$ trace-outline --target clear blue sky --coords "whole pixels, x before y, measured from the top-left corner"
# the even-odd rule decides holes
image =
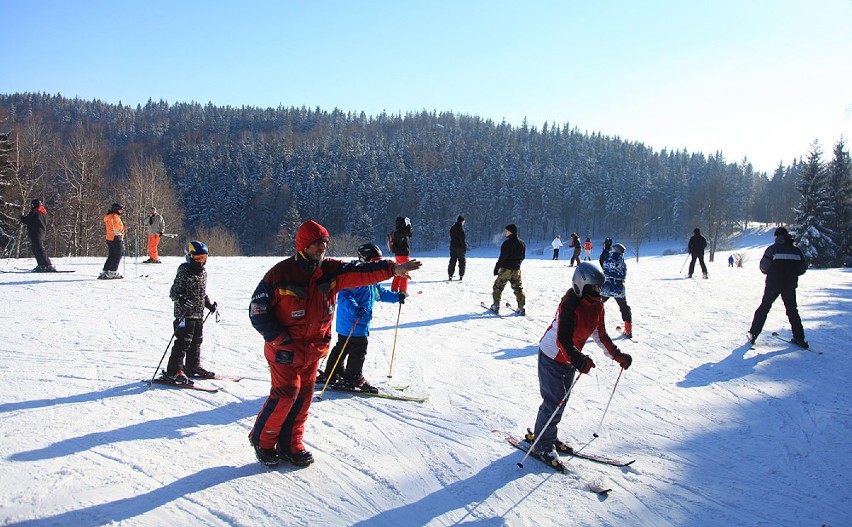
[[[758,170],[769,171],[808,153],[812,140],[819,139],[826,157],[841,134],[852,144],[852,0],[823,0],[513,1],[491,0],[296,1],[278,0],[250,1],[183,0],[134,2],[116,1],[0,0],[4,54],[0,62],[0,93],[39,92],[137,105],[149,99],[237,106],[303,106],[378,114],[426,110],[451,111],[519,125],[525,117],[532,126],[549,122],[641,142],[651,147],[723,153],[728,161],[739,161],[746,155]]]

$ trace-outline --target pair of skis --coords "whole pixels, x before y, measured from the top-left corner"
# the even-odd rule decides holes
[[[376,393],[366,392],[355,389],[348,389],[330,384],[326,387],[326,391],[331,391],[341,393],[349,393],[357,396],[372,397],[393,400],[405,401],[421,403],[426,401],[429,396],[411,396],[402,394],[398,394],[386,392],[381,392]],[[397,388],[402,391],[408,388],[408,386]],[[322,386],[320,383],[316,386]]]
[[[156,378],[154,379],[143,379],[142,381],[149,385],[155,384],[160,386],[184,389],[189,389],[211,393],[215,393],[220,390],[217,388],[193,382],[193,384],[181,384],[169,382],[161,378]],[[201,380],[219,380],[235,382],[242,381],[243,377],[228,376],[217,375],[209,378],[191,378],[190,380],[196,381]]]
[[[791,344],[799,347],[806,350],[819,355],[823,354],[823,352],[819,350],[814,349],[810,346],[806,348],[796,343],[791,340],[784,337],[777,332],[772,332],[771,336],[787,344]],[[755,349],[755,346],[752,342],[751,349]]]
[[[503,315],[493,309],[483,301],[481,301],[481,306],[489,312],[498,316],[499,317],[503,318]],[[518,309],[516,309],[507,302],[505,305],[509,309],[515,314],[519,316],[523,316]]]

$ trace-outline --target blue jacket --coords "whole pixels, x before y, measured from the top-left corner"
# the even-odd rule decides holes
[[[603,264],[603,269],[606,279],[601,290],[601,296],[621,298],[626,298],[626,293],[624,283],[627,272],[627,266],[622,254],[612,249]]]
[[[368,336],[373,313],[373,307],[376,300],[392,303],[400,302],[400,293],[389,290],[378,284],[342,290],[338,293],[337,302],[337,312],[336,329],[339,334],[346,336],[352,331],[352,336]],[[354,311],[359,307],[364,307],[367,314],[358,320],[353,332],[353,326],[357,318]]]

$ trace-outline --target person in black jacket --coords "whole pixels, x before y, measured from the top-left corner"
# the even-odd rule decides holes
[[[691,279],[693,274],[696,260],[698,260],[703,274],[703,278],[708,278],[707,268],[704,261],[704,253],[707,243],[706,239],[701,235],[699,227],[693,230],[694,234],[690,239],[688,243],[688,251],[692,258],[689,266],[688,277]]]
[[[808,348],[809,344],[805,341],[804,329],[797,309],[796,290],[798,283],[798,277],[806,272],[809,262],[800,249],[795,245],[787,229],[779,226],[775,231],[775,243],[767,248],[759,263],[760,271],[766,275],[766,280],[764,294],[760,305],[755,312],[748,334],[749,343],[754,344],[763,327],[770,309],[776,299],[780,295],[785,306],[787,315],[792,328],[793,337],[791,342],[804,348]]]
[[[26,215],[21,217],[21,222],[28,227],[28,236],[30,240],[33,253],[38,265],[33,271],[38,272],[52,272],[56,270],[46,253],[44,247],[44,241],[46,233],[47,220],[46,217],[46,209],[40,199],[33,199],[31,203],[31,211]]]
[[[407,263],[410,259],[411,238],[413,234],[411,220],[407,217],[398,216],[395,221],[395,229],[391,236],[391,249],[395,256],[396,263]],[[408,279],[400,276],[395,276],[392,281],[391,290],[399,292],[407,292]]]
[[[518,228],[514,223],[505,227],[504,234],[506,238],[501,247],[500,255],[494,269],[494,275],[497,276],[493,285],[493,303],[490,309],[494,312],[499,314],[500,302],[502,292],[508,282],[511,286],[516,297],[518,314],[525,315],[525,299],[520,268],[522,262],[525,258],[525,243],[518,236]]]
[[[448,272],[449,280],[452,280],[455,272],[457,261],[459,272],[459,280],[463,280],[466,267],[466,252],[467,248],[466,239],[466,235],[464,229],[465,218],[460,215],[457,219],[456,223],[451,227],[449,232],[450,236],[450,258],[448,268]]]

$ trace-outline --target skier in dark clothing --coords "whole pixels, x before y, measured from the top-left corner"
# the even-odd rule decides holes
[[[37,267],[32,271],[39,272],[51,272],[56,271],[45,251],[44,244],[47,223],[46,214],[46,209],[40,199],[33,199],[31,203],[32,209],[26,216],[21,216],[21,222],[27,226],[29,238],[34,256],[37,262]]]
[[[497,276],[493,285],[493,303],[490,309],[499,314],[500,302],[502,291],[509,282],[515,294],[518,306],[516,311],[521,315],[525,315],[525,298],[520,267],[522,262],[525,258],[525,243],[518,236],[518,228],[514,223],[505,227],[504,233],[506,238],[501,247],[500,255],[494,269],[494,275]]]
[[[707,245],[707,240],[701,235],[699,227],[694,229],[694,234],[690,239],[688,243],[688,251],[692,258],[689,265],[688,276],[691,279],[693,274],[696,260],[698,260],[703,274],[703,278],[708,278],[707,268],[704,262],[704,252]]]
[[[463,280],[466,267],[466,252],[467,248],[466,239],[466,235],[464,229],[465,218],[460,215],[457,219],[456,223],[451,227],[449,232],[450,236],[450,258],[448,268],[448,272],[449,280],[452,280],[455,272],[457,261],[459,272],[459,280]]]
[[[763,328],[770,308],[776,299],[780,295],[785,306],[787,315],[792,328],[793,337],[791,342],[804,348],[808,348],[809,344],[805,340],[804,329],[797,309],[796,290],[798,283],[798,277],[805,273],[809,264],[808,259],[794,243],[786,228],[780,227],[775,230],[775,243],[767,248],[759,263],[760,271],[766,275],[765,289],[761,303],[755,312],[748,336],[749,342],[753,344]]]
[[[572,267],[576,265],[579,265],[581,261],[580,258],[582,247],[579,237],[578,233],[572,233],[570,242],[569,247],[573,249],[572,256],[568,267]]]
[[[407,263],[410,259],[411,238],[413,234],[411,220],[407,217],[398,216],[395,222],[395,229],[391,236],[391,249],[395,256],[396,263]],[[390,290],[395,291],[407,292],[408,279],[400,276],[393,277]]]
[[[162,380],[175,384],[193,384],[188,378],[213,378],[215,374],[203,368],[200,363],[200,348],[203,341],[203,324],[205,307],[214,313],[217,309],[217,303],[211,302],[206,292],[207,273],[205,267],[208,256],[208,247],[202,242],[193,239],[185,248],[186,262],[179,266],[170,292],[170,297],[174,303],[174,343],[167,367],[162,376]]]

